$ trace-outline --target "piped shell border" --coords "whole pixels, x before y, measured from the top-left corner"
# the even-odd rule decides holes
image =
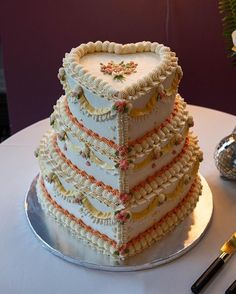
[[[98,41],[94,43],[90,42],[86,44],[82,44],[76,48],[73,48],[70,53],[66,53],[65,57],[63,60],[63,66],[68,74],[78,82],[78,83],[92,91],[92,92],[108,99],[123,99],[134,100],[138,98],[153,87],[157,87],[170,75],[175,71],[179,76],[180,80],[182,76],[182,68],[177,64],[178,59],[175,53],[170,50],[170,48],[156,42],[153,43],[146,41],[136,43],[124,44],[106,41],[104,42]],[[92,75],[89,71],[85,69],[83,65],[79,63],[80,59],[85,55],[94,53],[95,52],[102,52],[113,53],[118,55],[139,53],[146,52],[152,52],[160,56],[160,62],[154,70],[146,76],[130,86],[121,91],[115,90],[109,83],[102,80],[102,79]]]
[[[189,191],[184,198],[173,210],[166,214],[163,218],[148,229],[127,243],[121,245],[112,240],[105,235],[99,232],[94,230],[72,214],[65,210],[53,200],[47,191],[43,183],[41,178],[39,178],[36,186],[38,199],[43,209],[52,216],[60,223],[66,226],[70,231],[74,233],[76,237],[85,241],[93,248],[103,252],[105,254],[113,257],[116,259],[125,259],[130,256],[136,255],[152,245],[154,243],[161,240],[164,236],[170,232],[192,212],[198,201],[202,188],[200,177],[197,176]]]

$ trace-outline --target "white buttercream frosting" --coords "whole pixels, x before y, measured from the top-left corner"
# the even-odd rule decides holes
[[[78,238],[88,242],[89,245],[105,254],[113,256],[113,257],[122,259],[128,256],[134,255],[140,252],[165,236],[169,232],[175,228],[181,221],[191,213],[195,206],[201,192],[201,187],[200,180],[198,177],[189,189],[189,193],[185,194],[179,195],[178,205],[167,214],[160,219],[163,221],[157,221],[153,220],[154,223],[152,227],[140,234],[138,239],[134,238],[132,242],[127,243],[123,245],[119,242],[113,243],[111,238],[121,240],[127,242],[127,226],[119,226],[113,229],[111,225],[103,225],[101,230],[104,232],[110,227],[110,233],[106,231],[106,235],[95,230],[100,227],[92,222],[87,224],[86,223],[86,214],[83,218],[82,215],[75,216],[77,209],[72,207],[65,206],[70,210],[66,210],[61,206],[64,205],[60,200],[58,204],[53,197],[42,183],[42,179],[40,177],[37,184],[37,193],[39,201],[43,209],[54,217],[57,221],[70,229]],[[128,248],[123,253],[122,246]],[[136,227],[140,229],[140,224],[137,222]],[[163,212],[169,210],[165,206]],[[171,206],[176,206],[173,202]],[[105,237],[109,234],[110,238]],[[94,227],[93,231],[90,227]]]
[[[144,91],[160,84],[170,75],[174,72],[179,72],[180,78],[182,74],[181,68],[177,65],[177,59],[175,55],[169,48],[157,43],[146,42],[142,42],[134,44],[128,44],[124,45],[106,41],[102,43],[100,42],[83,44],[76,48],[72,49],[70,53],[66,55],[63,61],[63,65],[68,76],[72,76],[82,85],[100,95],[107,97],[108,99],[119,98],[125,99],[130,97],[134,98],[139,96]],[[122,61],[129,61],[133,60],[138,63],[138,68],[137,73],[131,75],[122,83],[115,82],[110,75],[103,75],[100,71],[100,62],[108,62],[112,60],[118,63]]]
[[[145,42],[124,45],[106,41],[83,44],[67,53],[57,75],[66,93],[58,100],[50,119],[51,129],[45,135],[35,153],[39,161],[40,175],[37,186],[37,193],[42,207],[60,223],[66,226],[81,239],[86,241],[93,247],[105,253],[122,259],[140,252],[163,237],[191,212],[195,205],[201,192],[200,180],[197,175],[199,163],[202,159],[202,153],[199,149],[197,140],[188,129],[194,124],[186,109],[186,104],[177,92],[182,73],[175,54],[169,48],[157,43]],[[118,80],[116,69],[121,75]]]

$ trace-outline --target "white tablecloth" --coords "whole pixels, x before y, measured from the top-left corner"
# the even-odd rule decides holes
[[[236,182],[225,181],[220,178],[213,159],[213,154],[216,144],[225,136],[230,133],[236,124],[236,116],[197,106],[189,106],[190,111],[194,118],[195,123],[194,130],[199,137],[201,147],[204,153],[204,161],[201,166],[201,172],[207,180],[214,195],[214,213],[212,222],[204,238],[190,251],[178,259],[168,264],[149,270],[137,272],[125,273],[107,272],[88,269],[71,264],[53,255],[43,248],[32,232],[27,222],[24,211],[24,199],[31,181],[39,171],[37,161],[34,157],[33,152],[36,148],[43,133],[47,130],[49,125],[48,120],[41,121],[25,129],[11,137],[0,145],[0,185],[1,189],[0,196],[0,293],[7,294],[22,294],[103,293],[137,293],[175,293],[180,294],[191,293],[190,288],[192,284],[213,260],[218,255],[220,247],[231,235],[236,229]],[[224,293],[225,289],[236,279],[236,255],[229,262],[209,287],[205,293]]]

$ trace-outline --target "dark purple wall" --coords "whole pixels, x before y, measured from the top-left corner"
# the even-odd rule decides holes
[[[184,73],[180,91],[188,103],[209,107],[236,114],[235,99],[235,82],[236,68],[232,67],[230,61],[226,56],[225,44],[222,33],[221,17],[218,12],[218,3],[214,0],[181,0],[177,1],[167,0],[125,0],[113,1],[109,0],[89,1],[67,0],[47,1],[43,0],[39,1],[25,0],[20,1],[2,0],[0,12],[0,37],[2,41],[11,127],[13,133],[38,120],[48,116],[52,111],[52,106],[62,93],[62,89],[56,77],[64,54],[74,47],[83,42],[101,40],[107,40],[124,43],[146,40],[157,41],[171,47],[177,54]],[[170,6],[168,28],[166,24],[167,6],[168,2]]]

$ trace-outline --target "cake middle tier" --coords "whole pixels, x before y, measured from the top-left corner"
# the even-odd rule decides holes
[[[60,99],[55,108],[53,126],[57,136],[55,143],[63,155],[73,163],[77,167],[113,189],[117,189],[122,193],[126,193],[149,175],[157,171],[170,162],[180,153],[185,143],[185,141],[191,121],[185,108],[185,103],[179,95],[176,98],[175,107],[170,116],[157,128],[153,129],[137,139],[128,143],[128,146],[120,145],[113,143],[106,138],[100,136],[92,130],[87,129],[68,113],[67,101],[65,96]]]
[[[40,166],[42,175],[50,180],[55,179],[60,183],[62,190],[77,191],[88,194],[109,206],[114,207],[121,204],[126,205],[132,202],[139,202],[143,199],[152,199],[157,193],[161,193],[162,188],[175,184],[178,179],[185,174],[187,176],[189,171],[193,168],[194,164],[199,161],[201,154],[199,150],[196,138],[189,134],[179,146],[179,152],[163,155],[163,160],[159,159],[159,167],[155,171],[154,167],[150,170],[142,168],[144,172],[139,174],[139,178],[135,181],[133,179],[138,173],[132,170],[119,170],[118,174],[110,174],[111,178],[114,182],[113,186],[108,184],[106,181],[109,177],[105,177],[106,174],[104,169],[96,170],[95,166],[86,166],[86,160],[84,165],[77,166],[67,151],[68,146],[63,151],[64,141],[61,142],[54,131],[49,131],[42,140],[38,152]],[[115,181],[119,184],[115,187]],[[88,169],[84,169],[85,165]]]

